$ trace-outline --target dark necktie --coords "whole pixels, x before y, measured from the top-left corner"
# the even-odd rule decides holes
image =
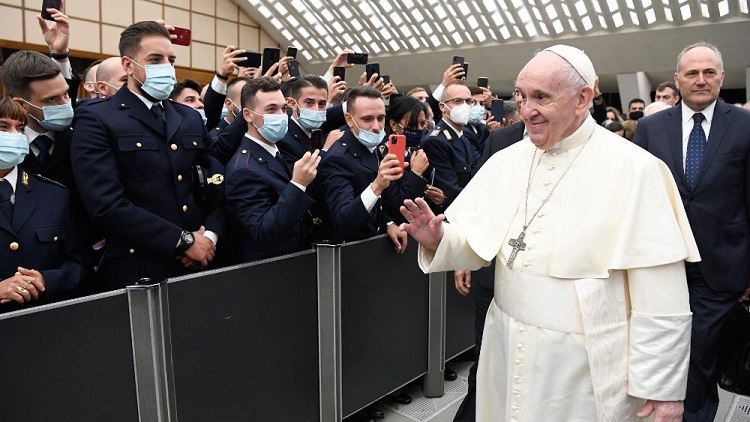
[[[276,160],[280,162],[281,166],[285,169],[286,173],[291,177],[292,175],[290,170],[286,162],[282,156],[281,155],[279,151],[277,151],[275,155]]]
[[[157,126],[163,133],[166,128],[166,123],[163,106],[159,103],[154,103],[150,110],[154,116],[156,120]]]
[[[694,125],[689,136],[686,155],[685,169],[685,173],[687,184],[692,190],[695,186],[703,157],[707,140],[701,124],[705,117],[702,113],[697,113],[693,115]]]
[[[39,153],[37,157],[39,163],[42,168],[45,168],[49,160],[50,155],[49,151],[53,144],[53,140],[45,135],[40,135],[32,141],[32,144],[39,149]]]
[[[0,180],[0,211],[4,215],[8,222],[12,222],[13,210],[13,204],[11,201],[11,197],[13,193],[13,189],[9,181],[5,180]]]

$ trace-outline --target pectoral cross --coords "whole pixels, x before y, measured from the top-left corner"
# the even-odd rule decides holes
[[[510,268],[512,268],[515,259],[519,251],[525,250],[526,245],[523,241],[525,234],[525,227],[519,235],[517,239],[510,239],[508,244],[513,247],[512,251],[508,260],[507,265]]]

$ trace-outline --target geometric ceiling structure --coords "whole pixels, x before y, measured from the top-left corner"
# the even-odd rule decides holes
[[[304,62],[313,63],[330,62],[344,46],[376,56],[388,56],[459,49],[490,44],[500,45],[513,42],[553,40],[573,36],[581,37],[589,35],[650,28],[664,25],[677,27],[699,21],[716,23],[740,17],[748,17],[748,0],[453,0],[387,0],[383,1],[339,0],[247,0],[264,27],[271,27],[280,33],[289,44],[299,47]]]

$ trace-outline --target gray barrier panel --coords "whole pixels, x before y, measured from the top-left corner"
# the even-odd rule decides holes
[[[7,314],[0,315],[0,355],[5,359],[0,386],[0,418],[3,422],[65,421],[90,422],[111,421],[138,421],[138,407],[136,394],[128,299],[124,290],[112,292]]]
[[[343,414],[348,415],[375,401],[398,387],[419,377],[427,371],[428,329],[428,277],[419,270],[416,264],[417,243],[411,237],[405,255],[396,255],[392,242],[383,236],[364,241],[345,244],[341,250],[342,358]]]
[[[448,360],[453,358],[474,346],[475,342],[475,301],[473,295],[473,288],[469,296],[462,296],[455,290],[454,272],[448,272],[446,276],[447,295],[446,302],[446,356]],[[494,281],[494,273],[495,265],[493,261],[491,265],[472,272],[472,285],[475,285],[481,278],[488,285],[492,285]]]
[[[317,310],[317,277],[316,254],[311,251],[280,258],[171,280],[168,284],[173,369],[178,418],[181,422],[198,421],[317,421],[319,417],[319,374]]]

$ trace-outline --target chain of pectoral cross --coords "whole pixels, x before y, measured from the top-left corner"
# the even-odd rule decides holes
[[[525,250],[527,245],[524,240],[526,230],[533,221],[542,208],[548,201],[555,190],[585,147],[593,134],[593,130],[592,133],[569,164],[563,173],[545,198],[543,198],[540,205],[529,220],[527,221],[529,195],[531,188],[535,159],[538,149],[535,148],[531,163],[525,196],[524,213],[524,224],[521,232],[516,239],[511,238],[508,243],[513,248],[507,262],[507,266],[511,269],[519,251]]]

